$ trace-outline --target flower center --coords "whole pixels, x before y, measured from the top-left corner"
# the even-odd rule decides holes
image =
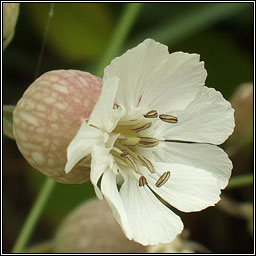
[[[140,187],[148,184],[146,179],[140,171],[140,166],[145,166],[150,173],[155,173],[155,169],[151,161],[144,156],[137,153],[138,147],[149,148],[155,147],[159,144],[159,140],[155,138],[141,136],[141,132],[146,130],[150,128],[154,119],[159,118],[161,121],[169,123],[177,123],[178,121],[177,117],[170,115],[163,114],[159,116],[156,110],[152,110],[142,116],[140,120],[136,120],[120,121],[116,127],[112,132],[114,134],[120,134],[114,144],[112,150],[109,152],[114,156],[115,160],[119,165],[127,167],[131,167],[134,172],[133,175],[137,178]],[[166,183],[170,177],[170,171],[164,173],[157,181],[155,184],[156,187],[160,187]]]

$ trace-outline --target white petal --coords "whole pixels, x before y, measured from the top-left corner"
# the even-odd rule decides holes
[[[99,98],[90,116],[89,123],[90,124],[99,128],[107,132],[111,132],[115,127],[120,118],[121,113],[121,109],[113,109],[113,108],[118,87],[119,79],[116,77],[110,77],[104,81],[101,93]]]
[[[133,233],[133,240],[144,245],[155,245],[161,243],[168,243],[174,240],[177,235],[183,230],[183,224],[179,216],[176,215],[157,199],[152,192],[147,186],[139,187],[137,180],[131,177],[125,179],[125,181],[121,188],[120,192],[128,219],[131,228]]]
[[[219,196],[221,192],[219,186],[215,177],[211,173],[204,170],[185,165],[175,164],[158,163],[154,162],[154,166],[156,170],[156,174],[148,174],[148,172],[143,173],[146,178],[151,189],[170,204],[179,210],[186,212],[199,211],[208,207],[216,204],[220,200]],[[160,187],[156,187],[155,184],[161,175],[166,171],[170,171],[170,178],[165,184]]]
[[[169,55],[167,46],[158,43],[151,39],[147,39],[136,47],[129,50],[123,54],[123,55],[112,60],[111,64],[105,68],[104,73],[103,82],[110,77],[115,76],[119,77],[120,80],[119,85],[119,89],[117,95],[117,101],[119,105],[125,106],[129,111],[138,105],[140,98],[147,88],[152,85],[151,80],[154,76],[158,69],[161,64]]]
[[[76,164],[79,161],[86,156],[91,153],[91,148],[92,144],[99,144],[103,142],[104,138],[104,134],[98,129],[88,126],[88,125],[84,120],[81,125],[79,130],[69,145],[67,149],[67,162],[65,168],[65,173],[69,173]]]
[[[125,106],[129,111],[138,106],[144,106],[164,112],[171,109],[176,110],[184,109],[196,96],[204,84],[207,74],[204,68],[204,63],[199,61],[199,55],[195,54],[190,54],[179,52],[169,54],[167,46],[159,43],[151,39],[147,39],[136,47],[128,51],[121,56],[113,60],[110,65],[105,68],[103,80],[109,77],[116,76],[120,78],[120,84],[117,96],[117,100],[119,104]]]
[[[116,175],[110,170],[108,170],[104,172],[101,183],[101,189],[102,193],[110,206],[112,210],[113,215],[121,227],[128,239],[132,239],[132,231],[129,225],[125,209],[124,208],[123,203],[117,188],[116,181]]]
[[[168,163],[175,163],[180,164],[189,165],[196,168],[203,169],[211,173],[216,178],[219,185],[220,189],[224,189],[227,185],[231,174],[232,167],[232,163],[229,159],[227,154],[219,147],[214,145],[204,144],[177,143],[171,142],[164,142],[166,143],[161,143],[159,147],[158,146],[154,152],[156,157],[156,161]]]
[[[105,171],[110,169],[113,168],[113,158],[111,154],[109,153],[110,149],[111,148],[106,148],[103,146],[93,145],[91,154],[92,156],[91,166],[90,179],[94,187],[95,192],[98,198],[101,199],[103,198],[99,188],[98,188],[97,184],[101,176],[104,172]]]
[[[190,54],[182,52],[176,52],[169,55],[167,59],[162,65],[157,72],[155,72],[151,78],[151,87],[145,90],[144,94],[141,100],[141,105],[147,105],[151,106],[151,109],[156,109],[160,114],[164,114],[168,111],[173,110],[182,110],[186,108],[196,97],[205,83],[207,73],[204,67],[204,62],[200,61],[200,56],[197,54]]]
[[[234,111],[232,108],[230,103],[224,99],[221,93],[212,88],[203,87],[200,96],[194,101],[183,111],[175,111],[168,113],[175,116],[179,119],[176,124],[171,124],[159,121],[155,123],[154,129],[157,131],[156,137],[171,140],[175,140],[195,142],[210,143],[217,145],[223,143],[234,130]]]

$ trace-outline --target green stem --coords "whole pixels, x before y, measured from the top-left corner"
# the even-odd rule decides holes
[[[246,174],[237,176],[231,178],[229,184],[227,188],[229,189],[245,186],[253,184],[253,174]]]
[[[130,3],[125,6],[125,7],[117,26],[114,31],[112,38],[100,62],[99,63],[97,70],[96,75],[101,77],[103,75],[103,71],[106,65],[108,65],[111,59],[117,55],[123,45],[123,44],[135,21],[136,17],[137,16],[142,5],[141,3]]]
[[[12,251],[12,253],[21,253],[24,249],[31,236],[37,222],[38,221],[43,209],[45,206],[48,198],[51,192],[54,187],[55,183],[54,181],[48,178],[47,178],[29,214],[25,222],[16,242]]]

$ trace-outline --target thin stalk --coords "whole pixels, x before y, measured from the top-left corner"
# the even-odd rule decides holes
[[[117,55],[122,47],[135,21],[140,9],[143,5],[140,3],[129,3],[127,4],[126,4],[125,8],[117,24],[118,24],[113,33],[112,38],[102,58],[97,67],[95,75],[99,76],[100,78],[103,74],[103,71],[106,65],[108,65],[111,59]]]
[[[46,26],[44,35],[42,44],[39,57],[38,62],[36,68],[34,80],[35,79],[37,78],[39,74],[39,70],[42,62],[42,59],[46,43],[48,33],[50,25],[50,23],[52,19],[54,12],[54,7],[55,3],[51,3],[50,5],[50,9],[48,17],[47,25]]]
[[[48,178],[47,178],[44,183],[42,188],[36,200],[33,205],[20,233],[12,251],[12,253],[20,253],[25,249],[26,245],[29,240],[36,225],[39,219],[48,199],[51,192],[54,187],[55,183],[54,181]]]
[[[253,174],[246,174],[237,176],[231,178],[228,186],[227,189],[231,189],[245,186],[253,184]]]

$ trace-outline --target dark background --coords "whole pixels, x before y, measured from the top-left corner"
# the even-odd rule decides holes
[[[253,81],[254,31],[253,14],[253,3],[144,3],[123,48],[120,53],[149,37],[168,45],[170,52],[181,51],[192,53],[199,53],[204,61],[208,74],[206,85],[221,91],[225,98],[229,99],[240,84]],[[94,73],[98,63],[111,38],[112,33],[125,6],[123,3],[97,3],[91,4],[59,3],[54,5],[54,14],[50,22],[49,30],[40,68],[39,75],[47,71],[57,69],[78,69]],[[48,18],[50,3],[22,3],[14,37],[12,41],[3,53],[3,79],[2,83],[3,99],[3,104],[11,104],[15,105],[25,90],[34,80],[41,47]],[[42,174],[30,167],[19,152],[14,141],[4,136],[3,138],[3,252],[9,252],[13,245],[45,178]],[[211,207],[199,213],[181,214],[185,226],[190,232],[190,238],[205,246],[214,253],[253,253],[253,237],[246,220],[232,216],[224,212],[218,207]],[[57,184],[38,224],[29,245],[33,245],[39,242],[50,239],[63,218],[76,206],[94,194],[91,183],[79,185],[69,185]],[[253,172],[253,141],[244,146],[242,150],[230,156],[234,165],[233,176]],[[253,186],[239,188],[226,190],[222,193],[239,202],[253,202]]]

